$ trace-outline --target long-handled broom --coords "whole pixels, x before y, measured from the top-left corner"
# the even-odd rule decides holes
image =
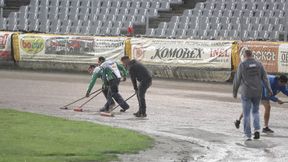
[[[77,112],[83,112],[82,106],[83,107],[85,105],[97,96],[101,93],[103,92],[101,91],[99,92],[92,97],[88,100],[79,106],[74,109],[73,110]]]
[[[113,111],[120,106],[119,103],[118,105],[111,109],[110,111],[106,112],[100,112],[100,114],[101,116],[114,117],[114,114],[111,112]],[[136,93],[134,93],[134,94],[127,98],[125,101],[127,101],[136,95]]]
[[[58,109],[68,110],[68,106],[69,106],[82,100],[86,98],[85,96],[76,100],[61,107]],[[102,88],[99,89],[91,93],[91,95],[92,95],[102,90]]]

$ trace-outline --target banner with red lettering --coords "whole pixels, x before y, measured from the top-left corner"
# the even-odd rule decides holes
[[[10,32],[0,32],[0,61],[12,61],[13,59],[11,53],[11,35],[14,33]]]
[[[274,73],[278,73],[278,63],[279,43],[269,42],[251,41],[247,41],[249,42],[243,42],[239,43],[239,56],[243,61],[243,56],[242,58],[245,49],[248,49],[252,51],[254,58],[262,63],[267,72]]]
[[[279,47],[278,62],[278,72],[281,73],[288,73],[288,44],[281,44]]]
[[[19,34],[19,41],[20,61],[47,61],[51,62],[82,63],[95,63],[99,56],[105,57],[108,59],[120,59],[124,54],[124,45],[125,38],[121,37],[105,37],[83,36],[71,36],[55,35],[33,34]]]
[[[193,40],[171,39],[160,39],[137,38],[131,39],[132,51],[132,57],[145,63],[160,64],[165,64],[173,66],[197,67],[201,68],[205,67],[210,68],[224,68],[231,69],[232,41],[213,41]]]

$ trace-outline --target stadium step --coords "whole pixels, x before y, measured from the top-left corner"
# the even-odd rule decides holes
[[[207,0],[183,0],[183,3],[181,4],[171,4],[170,6],[171,10],[169,11],[159,11],[159,17],[155,18],[150,18],[149,21],[149,28],[157,28],[161,22],[169,22],[171,20],[172,16],[179,16],[183,14],[184,10],[189,9],[193,9],[196,5],[196,4],[200,2],[204,2]]]
[[[11,12],[15,12],[19,11],[20,6],[27,5],[29,5],[30,1],[31,0],[4,0],[5,5],[3,9],[3,17],[8,17],[10,13]]]

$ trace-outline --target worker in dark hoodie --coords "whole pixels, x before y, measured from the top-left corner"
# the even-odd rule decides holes
[[[152,77],[150,73],[147,69],[146,67],[145,67],[139,62],[135,60],[129,60],[131,59],[127,56],[125,56],[121,58],[121,60],[124,66],[128,69],[133,86],[136,94],[137,94],[139,105],[139,111],[133,114],[137,117],[145,117],[147,116],[146,111],[146,106],[145,95],[147,90],[152,84]],[[138,81],[138,85],[137,83]]]

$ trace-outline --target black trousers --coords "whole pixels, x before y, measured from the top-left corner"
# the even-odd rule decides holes
[[[150,80],[151,81],[141,82],[139,83],[138,88],[137,94],[139,106],[139,113],[142,114],[146,114],[146,104],[145,95],[147,91],[148,88],[152,85],[152,81]]]
[[[106,101],[108,99],[107,95],[108,97],[108,90],[109,90],[108,86],[103,84],[102,86],[102,90],[104,97],[105,95]],[[110,104],[115,104],[114,100],[112,98],[112,103]]]
[[[120,81],[119,79],[114,79],[110,81],[109,80],[108,84],[107,101],[104,107],[107,111],[109,108],[109,107],[113,102],[113,97],[115,101],[119,104],[121,108],[126,109],[130,108],[129,107],[129,106],[119,93],[119,89],[118,88]]]

